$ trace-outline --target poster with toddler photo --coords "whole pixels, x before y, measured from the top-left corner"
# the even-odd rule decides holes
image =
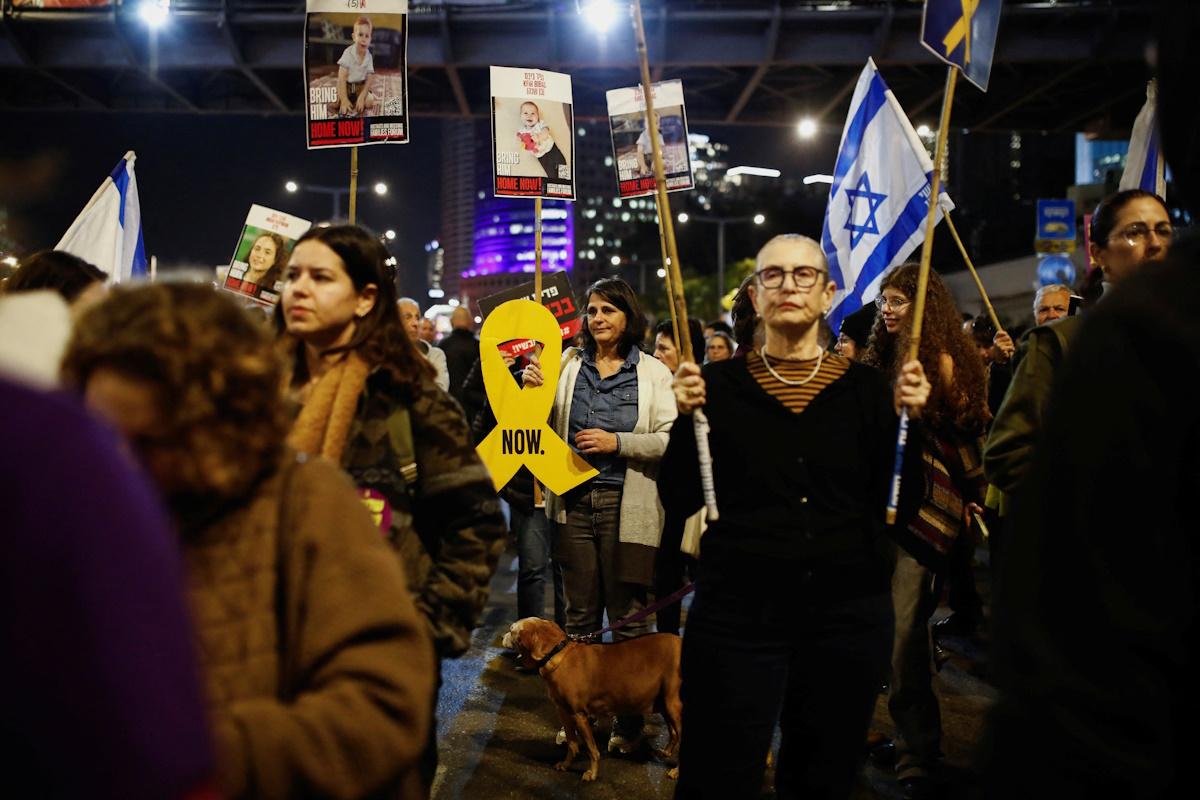
[[[252,205],[233,255],[228,272],[222,284],[222,288],[251,298],[265,305],[273,305],[278,302],[291,252],[297,239],[305,233],[311,225],[309,221],[258,205]]]
[[[607,96],[616,172],[620,197],[627,198],[651,195],[656,191],[652,147],[647,122],[644,93],[641,85],[634,87],[609,90]],[[680,79],[651,84],[652,97],[659,128],[659,143],[662,155],[667,192],[687,190],[695,188],[688,145],[688,135],[682,85]]]
[[[389,143],[406,143],[409,139],[406,58],[408,0],[371,0],[369,13],[366,0],[306,0],[305,42],[306,136],[309,149]]]
[[[491,66],[493,173],[494,196],[536,196],[575,200],[572,98],[570,76],[538,69],[522,69]]]

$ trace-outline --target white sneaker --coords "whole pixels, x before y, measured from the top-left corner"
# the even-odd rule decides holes
[[[618,729],[617,718],[614,718],[610,735],[607,746],[607,752],[611,753],[616,750],[623,754],[630,754],[636,749],[642,737],[642,731],[640,730],[630,736]]]

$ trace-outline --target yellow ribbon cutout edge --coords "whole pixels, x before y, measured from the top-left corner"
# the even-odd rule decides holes
[[[562,345],[560,325],[551,311],[531,300],[513,300],[500,305],[487,316],[480,333],[481,367],[487,396],[498,424],[475,449],[491,473],[496,489],[505,486],[523,465],[554,494],[561,495],[599,473],[565,443],[547,423],[553,406],[561,364]],[[520,387],[514,380],[498,348],[500,344],[515,339],[532,339],[545,345],[540,360],[544,380],[541,386]]]

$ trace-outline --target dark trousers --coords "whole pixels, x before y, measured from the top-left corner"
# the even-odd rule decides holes
[[[689,616],[683,648],[683,719],[677,800],[697,798],[750,799],[761,796],[766,759],[777,720],[783,732],[774,782],[778,798],[845,798],[849,795],[880,686],[887,673],[893,638],[893,612],[890,594],[836,600],[784,591],[751,580],[736,584],[706,578],[702,568]]]
[[[566,633],[589,634],[601,630],[605,611],[611,625],[646,608],[647,587],[617,580],[616,564],[622,491],[617,487],[598,486],[571,493],[567,498],[566,524],[556,526],[553,553],[561,573],[567,620]],[[644,618],[612,632],[612,641],[617,642],[634,638],[648,632],[648,621]],[[622,734],[635,736],[645,721],[640,714],[619,717]]]
[[[555,526],[553,552],[560,569],[566,606],[567,634],[589,634],[603,629],[603,615],[607,611],[609,623],[613,624],[646,607],[647,587],[618,581],[616,565],[621,497],[621,488],[600,486],[583,490],[567,499],[567,516],[565,524]],[[632,638],[648,632],[648,622],[643,619],[611,633],[614,642]]]
[[[948,558],[947,572],[945,578],[948,582],[948,604],[954,613],[964,615],[968,620],[979,621],[983,620],[983,601],[977,589],[972,562],[976,549],[975,544],[968,532],[963,530],[952,545]]]

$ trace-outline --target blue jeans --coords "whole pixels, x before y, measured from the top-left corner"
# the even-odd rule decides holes
[[[847,798],[850,792],[881,682],[886,678],[892,643],[892,600],[888,594],[836,599],[768,586],[766,581],[742,578],[733,583],[700,575],[683,643],[683,719],[677,800],[697,798],[757,798],[762,794],[766,759],[777,720],[783,732],[774,783],[778,798]]]
[[[557,566],[550,562],[550,522],[543,509],[535,508],[528,512],[513,503],[510,507],[511,527],[516,543],[518,558],[517,598],[518,618],[543,617],[545,608],[545,589],[548,576],[552,578],[554,593],[554,621],[565,630],[566,618],[561,576]]]

